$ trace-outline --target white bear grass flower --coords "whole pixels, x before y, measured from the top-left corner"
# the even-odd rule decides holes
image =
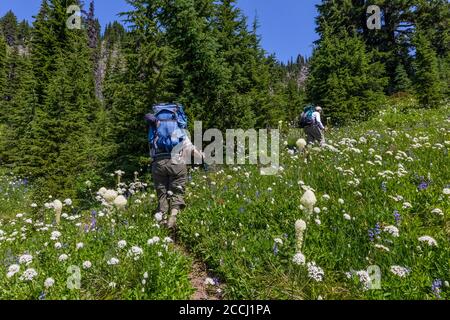
[[[323,281],[324,276],[324,272],[322,268],[318,267],[314,261],[312,262],[308,262],[307,265],[308,271],[308,275],[309,277],[317,282],[319,282]]]
[[[114,257],[110,259],[107,261],[108,266],[109,265],[115,265],[119,264],[119,259]]]
[[[62,262],[68,260],[69,256],[66,254],[62,254],[58,257],[58,261]]]
[[[313,191],[309,189],[310,190],[306,190],[300,200],[301,204],[306,208],[308,213],[311,214],[313,213],[314,207],[317,201],[316,197]]]
[[[117,244],[118,248],[121,249],[125,248],[127,246],[127,242],[124,240],[120,240]]]
[[[119,209],[123,209],[125,208],[127,204],[127,200],[123,195],[119,195],[113,202],[115,206]]]
[[[83,268],[86,269],[90,269],[92,267],[92,263],[89,261],[84,261],[82,265]]]

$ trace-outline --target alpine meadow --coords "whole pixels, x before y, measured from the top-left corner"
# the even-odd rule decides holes
[[[247,18],[237,0],[122,0],[131,9],[115,13],[118,20],[101,26],[95,0],[32,0],[41,4],[32,21],[20,20],[11,9],[0,20],[0,300],[450,300],[450,3],[446,0],[316,0],[315,34],[312,55],[284,61],[263,49],[260,20]],[[231,149],[207,134],[194,143],[204,161],[179,168],[158,158],[158,148],[188,146],[189,137],[162,139],[162,131],[178,126],[193,136],[199,122],[201,134],[212,128],[224,134],[231,128],[242,141]],[[206,161],[241,150],[243,163]],[[265,173],[267,155],[278,160],[271,174]],[[252,142],[248,133],[267,132],[269,137]],[[266,141],[278,146],[261,150]],[[167,182],[160,182],[166,171],[170,173]],[[172,214],[165,210],[164,201],[170,204]],[[181,185],[172,189],[174,180]],[[170,118],[160,118],[165,111]],[[308,116],[311,124],[302,123]]]

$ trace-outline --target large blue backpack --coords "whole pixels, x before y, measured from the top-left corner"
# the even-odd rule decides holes
[[[159,154],[170,154],[175,146],[182,142],[186,136],[184,129],[187,129],[187,117],[181,104],[158,104],[153,106],[153,112],[156,119],[157,120],[155,125],[151,125],[149,129],[148,140],[150,145],[151,155],[153,157]]]
[[[304,128],[310,126],[314,124],[313,114],[315,110],[315,108],[313,105],[309,105],[307,106],[306,106],[300,118],[300,128]]]

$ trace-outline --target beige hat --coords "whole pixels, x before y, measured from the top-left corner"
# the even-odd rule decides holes
[[[321,107],[319,106],[318,106],[314,109],[318,112],[322,112],[323,111]]]

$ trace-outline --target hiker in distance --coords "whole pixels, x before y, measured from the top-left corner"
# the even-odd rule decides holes
[[[301,115],[300,122],[300,127],[305,129],[304,130],[307,137],[307,145],[313,144],[317,141],[321,146],[325,146],[325,140],[324,133],[326,130],[325,126],[322,124],[321,117],[323,110],[320,106],[315,106],[310,105],[306,107]]]
[[[204,162],[204,155],[196,149],[184,131],[187,127],[187,118],[182,105],[176,104],[158,104],[153,107],[153,114],[150,113],[144,116],[149,128],[148,139],[152,161],[151,169],[153,182],[157,193],[158,203],[158,208],[155,217],[157,221],[168,225],[169,228],[175,229],[177,216],[186,205],[184,200],[185,188],[187,177],[187,159],[191,158],[193,154]],[[170,209],[170,214],[167,221],[167,219]]]

